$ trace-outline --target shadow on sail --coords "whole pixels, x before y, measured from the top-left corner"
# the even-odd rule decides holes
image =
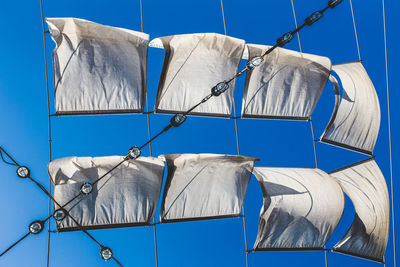
[[[389,200],[387,186],[384,178],[376,162],[372,159],[369,159],[330,173],[333,178],[335,178],[352,201],[354,205],[356,213],[353,223],[348,231],[342,239],[335,245],[333,250],[339,252],[377,261],[382,263],[387,244],[389,232]]]
[[[146,88],[147,55],[149,38],[147,34],[130,30],[102,25],[81,19],[71,18],[46,18],[53,41],[57,44],[53,52],[53,59],[55,90],[55,109],[56,115],[68,115],[122,113],[142,113],[144,107]]]
[[[374,87],[370,79],[361,62],[351,62],[332,66],[333,70],[337,73],[342,83],[343,89],[343,95],[337,112],[331,120],[319,141],[326,143],[346,148],[366,154],[372,155],[378,134],[380,125],[380,110],[379,101]]]
[[[331,235],[339,222],[343,212],[344,206],[344,195],[339,185],[328,174],[318,169],[288,168],[255,167],[254,173],[260,184],[263,193],[264,203],[260,213],[259,228],[257,239],[254,245],[254,251],[271,250],[322,250]]]
[[[49,163],[48,168],[49,175],[54,183],[54,198],[61,205],[68,211],[70,215],[61,221],[57,222],[57,227],[59,232],[81,230],[71,218],[72,216],[85,229],[97,229],[123,227],[142,225],[149,225],[154,216],[160,195],[164,170],[163,160],[151,157],[144,157],[134,160],[128,160],[97,183],[98,178],[122,161],[123,157],[116,156],[91,158],[87,157],[70,157],[58,159]],[[80,194],[82,186],[88,181],[94,185],[91,194],[74,198]],[[58,210],[59,206],[55,205],[54,209]]]

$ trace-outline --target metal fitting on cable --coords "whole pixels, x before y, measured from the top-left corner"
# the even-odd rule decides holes
[[[335,7],[342,2],[344,1],[342,0],[331,0],[328,2],[328,6],[331,8],[334,8]]]
[[[140,157],[141,153],[141,150],[136,146],[132,147],[128,152],[128,158],[132,159],[136,159]]]
[[[310,26],[317,21],[323,16],[323,13],[319,11],[317,11],[315,12],[305,19],[305,23],[309,26]]]
[[[108,247],[101,247],[100,254],[101,258],[106,261],[110,260],[113,256],[113,254],[112,250]]]
[[[57,209],[53,214],[53,218],[57,221],[61,221],[66,218],[67,213],[65,209],[61,208],[59,209]]]
[[[38,234],[43,231],[44,227],[44,222],[39,220],[37,220],[33,222],[29,225],[29,232],[32,234]]]
[[[260,65],[263,61],[263,57],[257,56],[252,58],[246,63],[246,65],[247,69],[252,70],[256,67]]]
[[[80,192],[85,195],[86,195],[90,194],[93,190],[93,186],[90,182],[86,182],[83,184],[82,185],[80,189]]]
[[[173,127],[177,127],[184,123],[186,120],[186,116],[182,114],[178,114],[174,115],[171,119],[170,122]]]
[[[295,36],[291,33],[293,32],[289,32],[285,34],[284,35],[277,39],[276,44],[281,47],[285,45],[291,41],[294,37]]]
[[[30,173],[29,167],[28,169],[26,166],[19,166],[16,172],[18,177],[22,178],[26,178],[29,177]]]
[[[218,96],[222,94],[224,92],[229,88],[229,84],[225,81],[219,83],[211,89],[211,92],[213,96]]]

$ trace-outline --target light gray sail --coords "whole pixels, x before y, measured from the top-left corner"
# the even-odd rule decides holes
[[[106,26],[81,19],[71,18],[46,18],[52,38],[56,44],[53,54],[54,80],[55,86],[55,106],[56,114],[85,114],[108,113],[143,112],[146,87],[147,54],[149,38],[147,34],[120,28]]]
[[[384,256],[387,244],[389,232],[389,201],[387,185],[379,167],[373,159],[362,162],[331,173],[329,174],[339,182],[345,192],[353,202],[356,214],[353,223],[348,231],[342,239],[334,246],[334,250],[340,252],[381,262]]]
[[[371,155],[373,151],[379,131],[380,125],[380,110],[379,101],[374,87],[370,79],[361,62],[351,62],[349,63],[334,65],[333,69],[338,75],[341,81],[343,88],[343,94],[338,111],[332,123],[330,123],[321,137],[321,141]]]
[[[153,217],[156,209],[161,191],[164,168],[163,160],[151,157],[140,157],[139,159],[126,161],[97,183],[93,185],[93,192],[86,196],[80,196],[64,208],[86,229],[93,229],[110,228],[149,224]],[[125,158],[120,156],[111,156],[109,157],[70,157],[58,159],[49,163],[48,168],[49,175],[54,183],[54,198],[59,204],[63,205],[79,194],[82,184],[88,181],[93,182],[110,170]],[[57,223],[58,231],[64,231],[81,230],[68,216],[67,218]],[[55,204],[54,209],[60,208]]]
[[[241,210],[254,165],[254,161],[259,159],[240,156],[221,155],[211,154],[176,154],[160,156],[166,160],[168,169],[168,175],[164,190],[160,216],[162,222],[208,219],[214,218],[235,217],[240,215]]]
[[[263,250],[322,249],[339,222],[344,209],[344,197],[343,192],[338,183],[327,174],[321,170],[317,169],[295,168],[283,168],[255,167],[254,173],[260,184],[263,193],[264,203],[260,213],[259,228],[257,239],[254,246],[254,250]]]
[[[242,114],[243,117],[267,118],[284,119],[306,120],[310,117],[326,85],[330,74],[331,64],[329,58],[308,54],[298,52],[282,48],[277,48],[273,51],[264,57],[264,61],[259,67],[247,72],[246,81],[243,99]],[[260,56],[271,47],[269,46],[249,44],[247,46],[250,59],[257,56]]]
[[[211,88],[220,82],[231,79],[236,73],[243,53],[245,41],[238,39],[214,33],[201,33],[197,34],[191,34],[168,36],[155,39],[149,45],[159,47],[161,42],[165,50],[165,57],[156,99],[156,112],[161,113],[177,113],[186,111],[211,93]],[[233,100],[232,96],[236,81],[232,81],[228,90],[224,93],[217,97],[212,98],[195,109],[190,114],[201,115],[229,117],[231,113],[231,108]]]

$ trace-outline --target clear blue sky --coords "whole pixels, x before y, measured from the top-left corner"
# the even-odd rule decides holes
[[[33,176],[47,186],[48,140],[47,115],[42,28],[39,1],[3,1],[0,10],[0,26],[2,35],[0,46],[0,143],[22,164],[30,167]],[[243,227],[241,218],[159,225],[157,229],[160,266],[245,266]],[[140,145],[147,140],[146,115],[130,115],[89,116],[52,118],[53,157],[123,155],[132,145]],[[300,122],[241,119],[238,123],[241,154],[260,158],[259,166],[315,167],[311,133],[308,122]],[[377,161],[390,185],[386,91],[382,11],[382,1],[353,0],[363,63],[377,89],[382,111],[381,127],[375,151]],[[219,0],[186,1],[180,0],[156,1],[143,0],[144,16],[144,30],[152,38],[175,34],[205,32],[224,32]],[[248,43],[274,44],[277,37],[295,27],[290,0],[273,1],[269,0],[224,0],[228,36],[245,39]],[[30,221],[47,217],[48,199],[32,183],[16,178],[15,168],[0,163],[0,251],[26,233]],[[227,119],[190,117],[182,127],[172,130],[153,143],[153,155],[172,153],[209,153],[236,154],[234,121]],[[305,28],[300,35],[304,52],[327,56],[335,63],[358,60],[349,0],[345,0],[338,8],[327,11],[323,19],[311,27]],[[68,0],[44,1],[45,17],[77,17],[108,25],[140,31],[139,1],[114,0],[110,1]],[[98,240],[112,248],[117,258],[126,266],[155,266],[153,232],[152,226],[120,229],[91,231]],[[399,60],[397,28],[400,3],[388,0],[387,8],[389,68],[392,111],[393,154],[396,204],[399,204],[400,170],[397,164],[400,154],[399,139],[400,127],[399,120],[400,108],[395,101],[400,98],[398,74],[399,68],[395,62]],[[51,244],[51,266],[117,266],[113,261],[106,263],[100,259],[98,246],[81,232],[52,234]],[[44,266],[46,262],[47,232],[36,236],[31,236],[0,259],[0,266]],[[324,266],[323,252],[261,252],[249,254],[250,267],[269,266]],[[317,144],[319,167],[327,172],[367,157],[362,155],[323,144]],[[258,216],[262,203],[261,189],[253,176],[245,202],[248,248],[253,246],[257,234]],[[332,88],[328,85],[313,115],[316,137],[320,136],[331,115],[334,101]],[[149,48],[148,85],[151,111],[153,106],[164,54],[162,49]],[[299,22],[317,9],[325,7],[327,0],[294,0]],[[379,266],[375,263],[329,252],[328,257],[329,266]],[[328,243],[331,248],[343,235],[353,221],[354,209],[347,198],[346,207],[342,221]],[[151,129],[154,134],[167,123],[170,115],[151,115]],[[236,109],[240,111],[244,78],[239,78],[236,87]],[[51,51],[55,46],[47,34],[50,87],[52,92],[52,78]],[[388,266],[393,266],[392,235],[386,253]],[[296,38],[286,48],[299,50]],[[51,94],[51,109],[53,114],[53,98]],[[143,153],[148,156],[148,148]]]

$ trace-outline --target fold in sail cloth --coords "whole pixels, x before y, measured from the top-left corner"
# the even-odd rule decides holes
[[[360,257],[382,262],[385,252],[388,240],[389,230],[389,200],[387,186],[384,178],[376,162],[372,158],[368,160],[349,166],[337,171],[330,173],[340,184],[345,192],[353,202],[356,213],[353,223],[348,231],[345,235],[334,247],[334,251],[340,252]]]
[[[200,33],[198,34],[191,34],[177,35],[158,38],[151,41],[150,46],[160,47],[161,43],[165,50],[165,57],[157,94],[156,103],[156,112],[161,113],[177,113],[186,111],[211,93],[211,88],[218,83],[232,78],[237,72],[245,46],[246,41],[214,33]],[[229,85],[229,89],[223,94],[218,97],[212,98],[195,109],[191,114],[198,115],[226,117],[230,117],[231,111],[234,86],[236,81],[232,81]]]
[[[259,159],[249,157],[224,155],[206,154],[176,154],[159,156],[166,160],[168,168],[168,175],[164,190],[160,216],[162,222],[172,222],[207,219],[235,217],[240,216],[243,203],[254,165],[254,161]]]
[[[125,29],[106,26],[81,19],[69,18],[46,18],[52,38],[57,45],[53,53],[53,59],[55,90],[55,106],[56,114],[84,114],[142,112],[143,110],[146,88],[146,73],[149,36],[146,34]]]
[[[164,164],[162,160],[151,157],[141,157],[135,160],[128,160],[94,185],[92,193],[85,196],[81,195],[64,208],[86,229],[112,228],[140,225],[148,225],[154,216],[160,195],[164,170]],[[116,155],[109,157],[70,157],[58,159],[49,163],[48,168],[49,175],[54,183],[54,198],[62,206],[80,193],[81,185],[88,181],[93,182],[110,170],[125,158]],[[57,223],[58,231],[68,231],[81,230],[68,216],[63,220]],[[60,208],[55,204],[54,209]]]
[[[349,63],[334,65],[333,69],[338,75],[341,81],[343,88],[343,95],[337,112],[328,125],[325,131],[321,136],[320,141],[371,155],[373,154],[373,151],[379,131],[380,123],[380,110],[379,101],[374,87],[370,79],[361,62],[351,62]]]
[[[258,236],[253,249],[257,251],[268,250],[305,250],[322,249],[336,227],[340,220],[344,209],[344,197],[342,189],[337,182],[326,173],[318,169],[292,168],[281,168],[255,167],[254,173],[260,184],[263,193],[264,203],[260,215]]]
[[[247,72],[243,100],[242,113],[242,117],[303,120],[308,120],[312,113],[327,83],[330,74],[331,66],[330,58],[297,52],[282,48],[277,48],[264,57],[264,62],[258,67]],[[247,44],[249,58],[260,56],[272,46]]]

